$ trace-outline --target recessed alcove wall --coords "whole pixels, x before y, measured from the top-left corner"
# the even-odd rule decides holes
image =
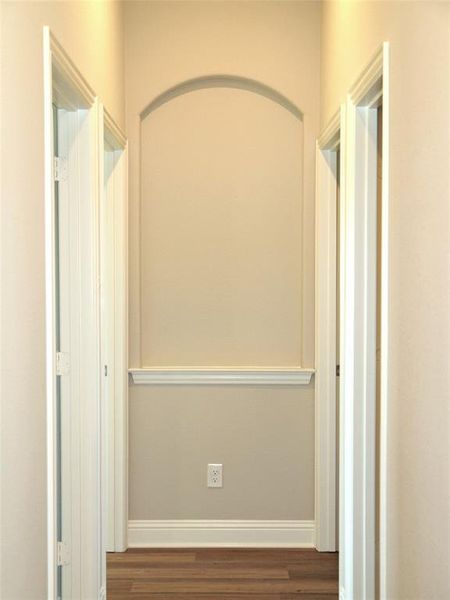
[[[302,362],[302,295],[303,281],[302,258],[303,184],[303,126],[301,112],[289,101],[266,86],[240,78],[212,76],[187,83],[169,92],[165,102],[160,98],[142,116],[140,133],[141,139],[140,255],[141,259],[141,362],[143,366],[300,366]]]
[[[125,79],[130,169],[129,208],[130,367],[314,366],[314,223],[315,141],[319,131],[320,2],[126,2],[124,6],[126,49]],[[314,519],[314,384],[293,386],[231,385],[191,385],[131,385],[129,401],[130,489],[130,520],[199,519]],[[224,489],[209,491],[204,476],[208,462],[224,463]]]

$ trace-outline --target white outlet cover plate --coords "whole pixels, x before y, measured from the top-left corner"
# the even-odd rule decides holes
[[[223,464],[208,464],[207,469],[207,487],[212,488],[219,488],[223,487]]]

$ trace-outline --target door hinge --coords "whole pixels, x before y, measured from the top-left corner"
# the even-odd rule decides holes
[[[56,354],[56,375],[60,376],[70,374],[70,356],[68,353],[58,352]]]
[[[336,365],[336,377],[340,377],[340,365]]]
[[[57,545],[57,566],[64,566],[70,564],[70,550],[68,546],[64,543],[62,542],[58,542]]]
[[[54,156],[54,179],[56,182],[65,181],[67,178],[67,162],[65,158]]]
[[[104,376],[107,377],[108,375],[108,366],[106,365],[104,365]]]

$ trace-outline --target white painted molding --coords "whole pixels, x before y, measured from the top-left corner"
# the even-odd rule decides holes
[[[308,385],[314,373],[314,369],[290,367],[270,368],[169,368],[133,368],[129,370],[134,384],[139,385],[290,385]]]
[[[389,353],[390,340],[389,323],[390,290],[389,285],[390,278],[389,273],[389,245],[390,227],[389,223],[390,205],[390,51],[389,42],[383,42],[382,96],[383,110],[382,135],[382,225],[381,271],[382,275],[381,290],[381,348],[380,381],[379,464],[379,485],[380,489],[379,512],[379,595],[381,600],[387,600],[387,572],[388,550],[387,528],[388,512],[387,468],[388,462],[387,448],[389,371],[390,360]]]
[[[125,149],[127,144],[127,140],[126,136],[105,107],[103,107],[103,116],[104,122],[105,138],[114,150],[119,150],[121,151]]]
[[[317,145],[316,158],[316,222],[315,277],[316,288],[315,323],[316,338],[315,349],[315,363],[317,371],[315,379],[315,502],[316,546],[319,551],[336,551],[336,408],[336,354],[336,272],[337,258],[336,254],[337,200],[337,152],[340,142],[340,110],[324,132]]]
[[[112,208],[109,217],[113,224],[109,233],[114,239],[112,255],[102,254],[105,250],[102,243],[100,256],[102,277],[103,277],[102,291],[109,299],[101,302],[102,329],[104,333],[110,327],[110,333],[102,337],[102,354],[106,353],[101,363],[109,365],[107,379],[112,401],[103,416],[106,421],[103,426],[105,435],[103,442],[107,450],[103,456],[104,487],[105,493],[102,501],[104,529],[107,533],[102,541],[108,551],[125,551],[127,547],[128,513],[128,334],[127,281],[128,249],[127,239],[128,233],[128,189],[127,180],[128,166],[127,141],[123,133],[112,117],[102,104],[102,114],[99,143],[101,149],[100,156],[101,172],[100,181],[105,182],[101,187],[101,240],[105,232],[106,222],[105,203],[109,203]],[[104,179],[104,170],[105,152],[109,155],[113,154],[113,168],[106,183]],[[113,273],[109,282],[105,275],[108,271],[108,261],[112,267]],[[106,562],[106,550],[104,556]]]
[[[67,391],[79,390],[80,404],[69,403],[72,412],[66,422],[74,423],[71,437],[64,437],[72,448],[63,454],[70,463],[70,472],[66,475],[71,487],[70,502],[64,513],[73,526],[65,541],[72,547],[70,577],[76,586],[81,572],[85,594],[94,597],[99,593],[100,569],[100,493],[98,478],[100,470],[99,409],[100,370],[99,335],[99,300],[96,282],[98,281],[98,210],[99,180],[98,161],[99,103],[96,95],[46,25],[43,29],[43,82],[45,181],[45,263],[46,309],[47,485],[47,599],[57,598],[57,567],[56,558],[58,501],[57,496],[57,472],[56,341],[55,215],[53,159],[54,155],[53,104],[66,110],[61,120],[61,136],[67,148],[59,148],[68,159],[67,178],[59,193],[70,201],[65,208],[71,207],[66,226],[70,231],[70,249],[65,247],[62,257],[74,265],[72,272],[77,272],[76,265],[83,264],[84,268],[76,283],[77,291],[68,313],[66,306],[60,317],[67,327],[68,319],[76,319],[83,314],[77,334],[64,342],[73,350],[72,372],[75,376],[64,383]],[[79,109],[87,110],[87,118],[78,119]],[[89,443],[81,444],[80,430]],[[76,494],[82,488],[86,494]],[[66,277],[74,277],[66,271]]]
[[[53,72],[53,82],[54,92],[61,95],[67,99],[72,106],[82,106],[89,107],[93,105],[96,97],[95,93],[48,27],[44,27],[44,35],[48,40],[46,43],[50,45],[51,57]]]
[[[46,491],[47,503],[47,595],[49,600],[55,599],[57,594],[57,570],[56,565],[57,547],[57,472],[56,449],[57,445],[56,412],[56,365],[55,316],[56,312],[55,299],[54,250],[55,245],[54,210],[54,191],[53,166],[54,153],[53,148],[53,111],[52,50],[49,27],[43,27],[43,80],[44,102],[44,165],[45,171],[44,182],[45,238],[45,279],[46,345],[46,426],[47,474],[47,487]]]
[[[349,93],[351,101],[355,106],[364,106],[368,104],[373,104],[379,98],[382,91],[383,81],[382,82],[384,59],[384,54],[389,47],[385,43],[379,47],[359,77],[350,89]]]
[[[314,547],[315,535],[315,526],[314,521],[281,520],[133,520],[129,522],[128,537],[129,547],[140,548],[178,548],[189,547],[193,548],[212,547],[252,547],[307,548]]]
[[[375,515],[375,496],[366,492],[375,489],[375,451],[376,447],[375,416],[375,368],[376,256],[377,160],[376,156],[377,122],[376,109],[382,96],[383,110],[388,104],[388,43],[383,43],[347,95],[342,153],[343,161],[341,185],[341,292],[345,300],[341,306],[341,340],[340,357],[341,363],[340,394],[340,496],[339,500],[340,512],[340,586],[349,598],[373,598],[376,590]],[[387,365],[382,349],[380,369],[381,376],[380,403],[380,497],[379,592],[380,598],[385,598],[385,506],[384,502],[385,468],[383,448],[385,425],[386,390],[385,386]],[[381,344],[384,349],[388,336],[386,316],[389,308],[387,300],[387,245],[388,234],[387,223],[384,218],[382,223],[381,326]],[[383,115],[382,215],[388,215],[388,158],[385,154],[389,120]]]
[[[318,146],[320,150],[335,150],[338,148],[340,141],[341,113],[341,109],[339,108],[330,120],[328,124],[323,131],[318,140]]]

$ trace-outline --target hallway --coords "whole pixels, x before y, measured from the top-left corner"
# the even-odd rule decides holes
[[[333,600],[338,599],[338,553],[320,553],[311,549],[168,549],[131,549],[124,553],[108,554],[108,576],[107,591],[109,600],[141,599],[174,600]]]
[[[450,234],[450,77],[450,0],[45,0],[0,0],[0,600],[450,600],[450,468]]]

